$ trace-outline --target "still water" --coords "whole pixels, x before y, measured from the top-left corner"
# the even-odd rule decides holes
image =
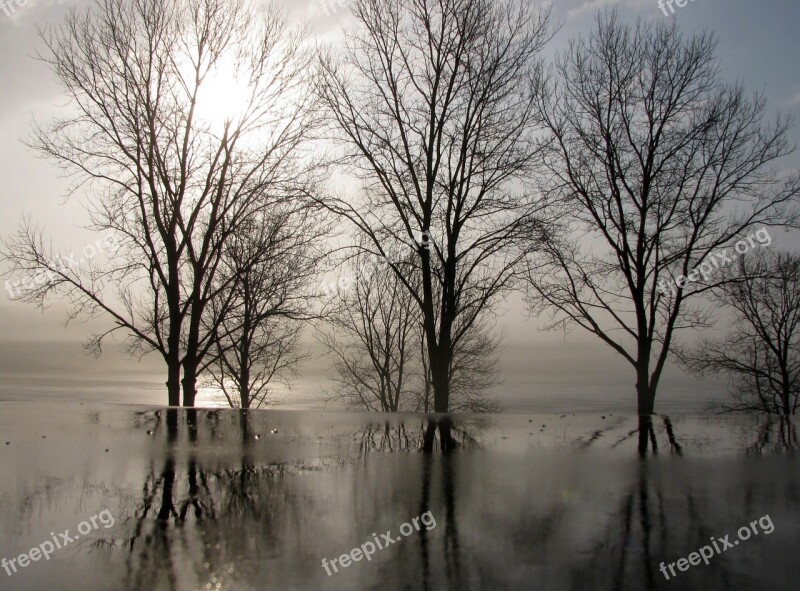
[[[238,590],[335,589],[438,590],[791,589],[800,576],[800,477],[797,458],[797,423],[781,419],[655,416],[650,423],[617,414],[455,416],[449,422],[416,415],[383,416],[332,412],[285,411],[177,410],[94,405],[4,403],[0,405],[0,558],[16,559],[17,573],[0,570],[0,590]],[[732,547],[666,578],[659,565],[667,566],[727,536]],[[21,568],[18,556],[55,538],[65,544]],[[757,524],[766,516],[773,527],[771,533]],[[742,526],[753,530],[745,541],[737,534]],[[379,539],[386,547],[370,549]]]

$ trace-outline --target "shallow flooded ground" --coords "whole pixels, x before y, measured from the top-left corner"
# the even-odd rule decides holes
[[[763,418],[654,417],[649,424],[629,415],[506,415],[439,420],[413,415],[384,416],[342,413],[261,411],[246,413],[220,410],[174,411],[86,405],[0,403],[0,559],[0,589],[119,590],[416,589],[589,589],[789,589],[800,576],[800,478],[795,451],[797,423]]]

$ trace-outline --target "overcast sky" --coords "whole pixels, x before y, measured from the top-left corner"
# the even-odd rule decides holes
[[[34,58],[40,45],[36,27],[59,22],[69,9],[89,4],[80,0],[28,0],[23,7],[10,0],[0,2],[0,44],[0,161],[4,174],[0,189],[0,236],[12,233],[26,213],[46,228],[55,245],[76,250],[98,238],[80,228],[86,221],[80,194],[65,202],[68,183],[49,162],[40,160],[20,141],[29,134],[33,118],[47,120],[65,101],[47,68]],[[590,30],[597,10],[609,5],[619,5],[624,19],[677,19],[685,31],[711,30],[718,35],[721,71],[728,81],[741,81],[749,91],[765,93],[771,111],[789,113],[797,117],[800,112],[800,4],[797,0],[692,0],[666,17],[655,0],[556,0],[553,5],[555,21],[564,25],[546,51],[550,54],[564,48],[570,37]],[[82,384],[90,377],[102,377],[104,384],[122,383],[125,370],[149,383],[158,383],[160,366],[158,359],[139,365],[115,354],[100,362],[83,356],[79,343],[89,330],[85,325],[64,326],[64,309],[57,302],[44,314],[24,304],[10,301],[5,289],[0,294],[0,394],[11,392],[31,376],[57,385],[60,379]],[[517,297],[508,302],[500,326],[507,338],[507,352],[503,360],[506,382],[503,392],[511,401],[525,395],[528,385],[544,388],[557,382],[575,392],[601,385],[605,386],[632,385],[633,373],[600,345],[575,332],[567,336],[540,333],[535,321],[527,319]],[[286,4],[297,16],[308,18],[320,37],[333,37],[341,24],[349,22],[345,2],[317,0],[286,0]],[[693,388],[691,379],[672,373],[664,388],[665,396],[703,390],[703,386]],[[791,134],[792,142],[800,144],[800,131],[796,125]],[[788,168],[800,165],[797,154],[785,162]],[[573,354],[579,355],[581,371],[576,371]],[[783,243],[782,248],[792,249],[800,245]],[[307,380],[313,381],[314,371],[308,369]]]

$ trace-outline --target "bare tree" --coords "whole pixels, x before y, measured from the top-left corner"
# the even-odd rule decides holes
[[[716,293],[714,299],[722,310],[732,310],[731,331],[723,340],[706,339],[693,349],[680,352],[681,361],[689,370],[701,374],[728,374],[733,380],[732,403],[719,403],[716,408],[722,411],[745,411],[787,415],[796,414],[800,403],[800,255],[762,251],[752,256],[743,258],[735,271],[734,279]]]
[[[497,362],[500,349],[499,338],[494,335],[494,327],[488,323],[486,319],[482,319],[478,322],[473,324],[453,352],[450,369],[450,385],[451,397],[450,412],[459,413],[495,413],[501,410],[500,402],[489,393],[490,389],[500,383]]]
[[[278,401],[273,387],[277,381],[288,386],[287,378],[294,374],[297,364],[306,357],[300,340],[304,321],[314,318],[313,301],[316,295],[311,289],[323,256],[321,245],[325,238],[326,225],[308,208],[297,204],[300,200],[282,196],[239,228],[225,244],[219,281],[230,288],[218,290],[221,296],[209,306],[209,329],[216,330],[215,348],[206,365],[215,385],[221,390],[233,408],[258,408]]]
[[[160,352],[167,364],[169,405],[179,405],[182,381],[184,405],[194,406],[198,370],[214,344],[215,327],[204,327],[205,307],[229,286],[216,280],[224,245],[239,224],[261,208],[261,198],[279,188],[304,183],[300,147],[310,131],[309,94],[301,89],[309,58],[303,50],[304,32],[287,27],[285,16],[271,8],[256,8],[241,0],[98,0],[92,10],[71,12],[63,25],[42,34],[47,50],[44,58],[72,102],[69,114],[37,130],[31,144],[77,180],[74,188],[91,187],[92,230],[114,232],[120,248],[106,266],[87,269],[63,268],[34,225],[23,225],[15,240],[5,242],[4,254],[16,273],[45,273],[49,280],[22,297],[41,306],[49,296],[64,295],[72,304],[71,317],[109,316],[114,327],[93,337],[88,346],[99,355],[104,337],[121,330],[132,353]],[[238,105],[221,104],[216,94],[235,82],[241,85]],[[225,118],[216,122],[210,112]],[[234,105],[237,112],[223,112]]]
[[[360,179],[365,190],[355,199],[329,198],[323,204],[352,223],[379,255],[398,244],[417,243],[419,281],[415,283],[393,264],[394,275],[409,292],[420,311],[436,412],[450,411],[453,357],[473,326],[489,313],[497,298],[514,285],[520,254],[512,245],[531,235],[539,201],[523,186],[535,159],[534,135],[536,130],[535,98],[540,72],[538,53],[550,35],[547,12],[536,12],[525,3],[501,0],[355,0],[349,4],[359,28],[347,34],[343,57],[321,56],[318,91],[343,152],[337,162]]]
[[[423,377],[415,365],[415,358],[418,353],[420,315],[419,308],[404,285],[400,282],[386,261],[360,251],[343,269],[353,280],[340,283],[333,295],[334,302],[328,318],[332,330],[318,334],[320,341],[333,356],[337,388],[330,399],[343,401],[349,408],[383,412],[416,411],[413,392],[422,388]],[[393,263],[399,268],[410,269],[409,261]]]
[[[797,174],[782,180],[771,166],[791,151],[785,137],[790,122],[779,118],[773,125],[764,125],[765,101],[759,96],[748,98],[741,87],[722,83],[714,55],[716,42],[708,33],[686,38],[674,24],[654,23],[621,24],[615,10],[599,14],[596,28],[588,39],[575,40],[557,62],[554,77],[540,97],[539,111],[549,132],[544,140],[541,189],[560,203],[561,232],[550,234],[544,257],[529,258],[530,302],[534,309],[555,311],[554,327],[578,326],[594,334],[630,363],[635,372],[639,414],[652,414],[660,378],[678,329],[708,325],[709,316],[694,302],[720,282],[714,273],[726,251],[740,238],[750,238],[757,227],[796,223],[796,201],[800,187]]]
[[[338,387],[331,399],[344,401],[348,407],[361,410],[391,412],[429,412],[433,410],[432,387],[419,308],[408,289],[397,278],[390,265],[403,270],[411,284],[419,279],[414,250],[406,250],[403,258],[392,257],[387,260],[367,254],[364,246],[345,267],[344,280],[339,281],[329,318],[331,331],[319,333],[319,339],[333,355]],[[450,412],[498,412],[499,403],[487,393],[497,382],[497,362],[498,341],[492,334],[491,327],[483,323],[474,323],[454,351],[450,369]]]

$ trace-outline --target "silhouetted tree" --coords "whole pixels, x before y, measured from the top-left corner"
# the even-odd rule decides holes
[[[722,287],[714,298],[721,309],[732,311],[731,330],[725,339],[719,340],[705,339],[696,348],[680,353],[682,363],[690,370],[699,374],[727,374],[733,379],[732,402],[715,404],[717,409],[723,411],[737,410],[788,415],[797,413],[800,402],[800,255],[760,251],[742,259],[732,274],[733,280]]]
[[[332,309],[328,317],[330,330],[319,333],[319,340],[333,356],[333,366],[336,372],[336,390],[330,399],[343,401],[348,407],[361,410],[391,412],[415,410],[414,389],[421,390],[425,377],[420,374],[417,362],[420,318],[419,308],[386,262],[360,251],[344,268],[344,272],[352,279],[334,291]]]
[[[772,125],[764,125],[765,102],[762,96],[747,97],[742,87],[723,84],[714,55],[716,42],[708,33],[685,38],[675,24],[653,23],[622,24],[615,10],[599,14],[595,31],[586,39],[576,39],[557,61],[554,78],[539,95],[539,112],[547,127],[539,186],[559,206],[561,231],[549,233],[543,256],[529,259],[530,303],[535,310],[551,309],[555,314],[554,327],[578,326],[594,334],[630,363],[635,372],[639,414],[652,414],[659,382],[678,329],[709,325],[709,316],[691,302],[719,283],[714,273],[721,262],[718,256],[738,240],[752,236],[757,227],[797,223],[795,203],[800,190],[797,174],[781,180],[771,165],[790,152],[786,137],[789,121],[780,118]]]
[[[537,124],[535,105],[540,70],[538,53],[550,36],[547,11],[535,11],[527,3],[502,0],[440,0],[432,3],[413,0],[353,0],[349,5],[359,27],[346,35],[343,58],[321,55],[317,89],[344,153],[337,161],[362,180],[364,191],[357,198],[327,198],[323,205],[352,223],[373,249],[382,255],[399,244],[416,243],[419,281],[414,282],[393,264],[392,269],[420,309],[434,397],[434,411],[450,411],[453,356],[473,325],[481,320],[501,294],[513,286],[520,255],[512,246],[531,234],[539,202],[520,183],[529,175],[536,156],[534,140]]]
[[[389,265],[405,272],[410,285],[419,280],[419,274],[415,273],[413,252],[404,258],[387,260],[368,255],[365,249],[359,251],[345,268],[344,275],[348,280],[338,282],[339,287],[333,294],[333,306],[328,318],[331,329],[320,333],[318,338],[333,355],[337,389],[330,399],[342,400],[350,408],[373,411],[394,412],[400,411],[429,412],[433,409],[431,379],[425,351],[425,341],[420,310],[408,289],[403,285]],[[500,404],[486,392],[498,382],[496,362],[497,341],[484,323],[474,323],[464,334],[453,353],[448,373],[450,377],[450,412],[497,412]]]
[[[325,238],[325,224],[299,199],[294,200],[299,206],[290,204],[287,196],[280,196],[237,230],[228,240],[224,248],[219,276],[222,284],[230,287],[218,290],[219,296],[208,309],[210,328],[216,330],[214,351],[210,354],[207,369],[215,385],[221,390],[232,407],[258,408],[276,401],[274,386],[277,381],[287,385],[287,379],[305,355],[300,339],[304,321],[313,318],[314,281],[323,253],[321,246]]]
[[[312,125],[307,115],[311,95],[301,88],[310,58],[303,49],[304,31],[288,28],[284,15],[272,8],[252,5],[242,0],[100,0],[86,12],[71,11],[62,25],[44,32],[45,60],[71,100],[69,114],[44,127],[37,127],[31,145],[77,179],[74,188],[91,187],[92,229],[113,232],[119,247],[105,266],[65,267],[34,225],[25,222],[14,240],[7,242],[4,254],[16,272],[45,276],[47,280],[21,297],[42,307],[49,296],[57,294],[71,301],[71,318],[105,316],[112,320],[112,328],[93,337],[88,347],[99,355],[104,337],[122,330],[132,353],[160,352],[167,364],[169,405],[178,405],[183,384],[183,405],[194,406],[198,370],[214,345],[215,327],[204,325],[206,308],[228,285],[217,281],[224,244],[240,223],[262,207],[264,196],[306,184],[301,147]],[[240,101],[223,101],[216,95],[240,84]]]

